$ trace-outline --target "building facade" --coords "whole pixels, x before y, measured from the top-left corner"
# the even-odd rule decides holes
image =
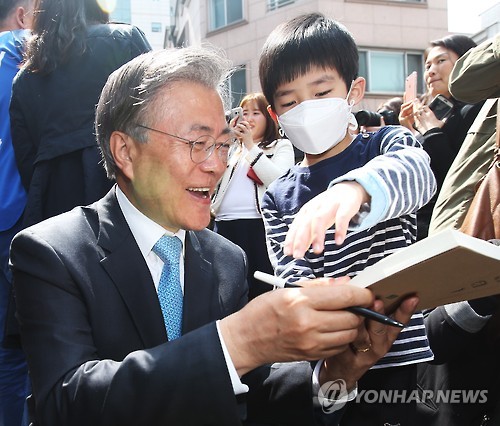
[[[111,20],[118,22],[122,22],[132,24],[140,28],[145,34],[153,49],[161,49],[169,42],[164,38],[171,33],[171,23],[173,19],[174,9],[173,1],[167,0],[116,0],[116,5],[111,14]]]
[[[112,20],[134,24],[143,30],[154,49],[202,44],[206,42],[222,47],[238,68],[230,81],[234,105],[248,92],[261,91],[258,76],[258,59],[261,47],[271,30],[280,23],[300,13],[318,11],[334,18],[346,26],[353,35],[359,47],[360,57],[360,74],[367,79],[367,91],[364,101],[357,108],[373,110],[382,102],[392,97],[402,95],[406,76],[415,70],[419,73],[418,92],[422,93],[424,89],[423,74],[423,53],[429,41],[448,35],[447,0],[116,0],[116,6],[111,15]],[[481,15],[482,30],[471,37],[478,43],[500,32],[500,2]]]
[[[419,73],[419,93],[423,92],[423,52],[429,41],[448,35],[447,0],[245,0],[176,0],[174,18],[169,46],[177,46],[197,44],[208,42],[223,48],[239,69],[233,76],[231,83],[234,104],[238,103],[242,96],[248,92],[261,91],[258,76],[258,59],[261,47],[271,30],[280,23],[301,13],[319,11],[337,20],[346,26],[353,35],[359,47],[360,55],[360,74],[367,79],[367,94],[359,108],[372,110],[389,98],[402,95],[406,76],[415,70]]]
[[[473,35],[473,38],[478,44],[488,39],[493,37],[500,32],[500,2],[499,2],[489,8],[479,15],[480,16],[481,30],[477,33]]]

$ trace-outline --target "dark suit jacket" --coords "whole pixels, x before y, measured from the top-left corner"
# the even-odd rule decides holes
[[[151,275],[118,205],[113,188],[103,199],[87,207],[81,207],[28,228],[15,237],[11,252],[18,317],[23,345],[27,354],[36,405],[37,425],[52,426],[107,425],[240,425],[240,415],[214,322],[240,309],[247,302],[246,261],[242,250],[224,238],[208,230],[187,233],[185,255],[185,291],[183,337],[168,343],[161,311]],[[245,377],[252,390],[248,396],[248,420],[262,423],[312,425],[311,366],[307,363],[295,363],[279,368],[259,368]]]

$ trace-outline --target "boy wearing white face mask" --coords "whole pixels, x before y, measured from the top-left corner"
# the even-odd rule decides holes
[[[270,185],[262,203],[269,255],[276,274],[291,282],[307,278],[352,276],[386,256],[416,241],[416,211],[430,200],[435,191],[435,181],[428,156],[413,135],[401,126],[387,126],[374,133],[352,135],[357,123],[350,109],[364,97],[365,80],[358,76],[358,50],[352,37],[342,25],[315,12],[297,17],[279,26],[270,34],[262,50],[259,66],[260,81],[264,94],[271,104],[268,109],[275,114],[282,130],[294,145],[305,153],[304,160]],[[432,360],[433,356],[429,346],[421,313],[417,313],[403,330],[390,351],[359,381],[359,389],[365,391],[382,389],[397,392],[416,390],[416,364]],[[388,404],[351,402],[343,418],[342,425],[414,424],[415,401],[400,401]],[[364,348],[352,348],[361,359],[372,345],[367,341]]]

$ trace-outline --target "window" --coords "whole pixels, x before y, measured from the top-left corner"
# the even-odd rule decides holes
[[[231,96],[231,103],[232,107],[238,106],[241,100],[245,95],[247,91],[246,86],[246,70],[245,66],[243,66],[233,73],[229,81],[229,92]]]
[[[419,94],[423,93],[423,57],[421,53],[400,52],[376,50],[360,50],[359,75],[367,79],[367,92],[373,92],[393,94],[404,92],[406,76],[414,71],[418,71],[417,90]]]
[[[295,2],[295,0],[267,0],[267,9],[268,11],[272,11],[284,6],[291,4]]]
[[[161,32],[162,30],[162,24],[159,22],[152,22],[151,25],[151,31],[154,32]]]
[[[209,0],[210,20],[210,30],[215,30],[239,21],[243,19],[243,0]]]

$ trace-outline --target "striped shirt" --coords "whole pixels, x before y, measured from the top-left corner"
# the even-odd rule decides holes
[[[377,132],[358,135],[350,146],[336,156],[326,159],[309,167],[295,166],[271,184],[261,203],[266,230],[269,256],[275,270],[275,274],[292,282],[307,278],[352,276],[397,250],[416,241],[416,211],[430,200],[435,191],[435,180],[429,165],[430,161],[428,156],[410,132],[399,126],[387,126]],[[335,227],[330,228],[326,233],[324,253],[315,254],[310,249],[302,259],[294,259],[283,254],[284,242],[289,226],[297,213],[304,204],[336,183],[349,180],[359,182],[371,197],[371,202],[352,220],[344,243],[338,247],[334,241]],[[409,324],[404,328],[388,353],[373,368],[397,366],[432,360],[433,356],[427,338],[422,314],[418,312],[413,315]]]

